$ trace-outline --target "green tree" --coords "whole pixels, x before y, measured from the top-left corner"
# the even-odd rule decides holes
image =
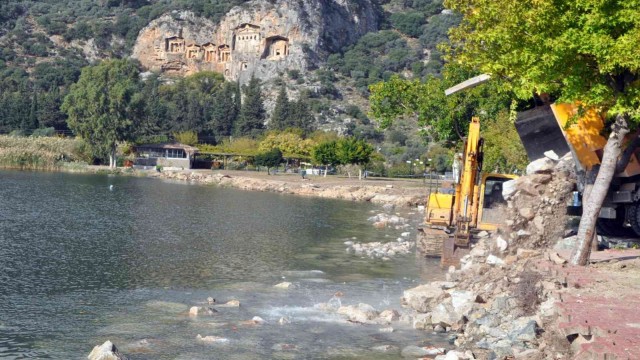
[[[289,115],[287,123],[288,127],[292,127],[297,128],[302,130],[303,134],[307,134],[311,132],[313,127],[313,123],[315,119],[310,109],[308,99],[306,94],[302,94],[300,98],[296,101],[289,103]]]
[[[323,142],[317,145],[313,148],[311,153],[313,161],[317,163],[325,166],[325,172],[324,176],[326,177],[328,170],[328,166],[334,166],[339,163],[338,158],[336,152],[337,144],[338,143],[334,140]]]
[[[108,156],[110,167],[116,167],[115,151],[117,142],[130,139],[135,129],[134,114],[136,95],[140,87],[138,66],[130,60],[106,60],[97,65],[83,68],[78,82],[72,85],[69,93],[65,98],[62,108],[67,114],[69,128],[86,141],[98,157]]]
[[[594,108],[605,113],[613,123],[595,182],[584,204],[582,217],[578,232],[578,244],[571,258],[571,263],[585,265],[588,261],[592,241],[594,237],[596,220],[616,169],[624,137],[629,131],[629,122],[640,122],[640,48],[636,45],[640,30],[640,7],[637,1],[602,1],[598,0],[564,1],[542,0],[533,2],[520,0],[446,0],[445,6],[464,15],[461,24],[450,32],[451,46],[448,50],[448,58],[502,80],[503,87],[514,92],[520,99],[528,99],[534,94],[555,94],[563,102],[580,102],[582,106]]]
[[[448,64],[444,70],[442,78],[430,77],[425,81],[404,79],[398,76],[393,76],[387,81],[374,84],[370,86],[371,116],[380,123],[381,128],[389,128],[398,117],[407,116],[417,118],[419,127],[423,129],[425,135],[437,141],[450,141],[458,139],[466,134],[468,124],[473,116],[478,116],[482,122],[490,122],[498,112],[509,108],[511,101],[509,92],[500,91],[499,84],[489,84],[448,96],[443,93],[445,89],[471,77],[477,74],[472,71],[466,70],[455,64]]]
[[[266,166],[268,175],[270,175],[270,168],[279,166],[283,161],[283,157],[282,152],[277,147],[266,152],[260,153],[255,156],[254,160],[255,166]]]
[[[338,141],[336,145],[336,156],[339,162],[345,165],[350,164],[359,165],[359,179],[362,179],[362,170],[361,166],[369,161],[374,148],[370,144],[363,140],[359,140],[354,137],[349,137],[347,138],[343,138]]]
[[[241,101],[237,98],[236,91],[237,84],[233,83],[226,83],[223,87],[222,91],[219,91],[214,97],[211,112],[211,120],[208,126],[210,130],[215,134],[218,140],[222,137],[230,136],[235,122],[238,116],[239,109],[238,104]]]
[[[413,12],[399,13],[395,13],[390,16],[391,22],[395,28],[407,35],[414,37],[419,37],[422,33],[421,26],[425,23],[426,19],[423,13],[418,11],[411,11]]]
[[[277,130],[283,130],[288,127],[291,116],[290,115],[290,103],[284,86],[281,86],[275,105],[271,118],[269,125],[270,129]]]
[[[244,96],[237,121],[235,125],[234,132],[235,136],[257,136],[264,130],[265,111],[262,98],[260,80],[254,77],[252,77],[247,85],[243,86]]]

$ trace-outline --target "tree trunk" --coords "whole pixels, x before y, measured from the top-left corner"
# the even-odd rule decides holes
[[[328,170],[328,165],[325,165],[325,170],[324,177],[326,178]]]
[[[116,160],[116,148],[117,147],[113,146],[109,155],[109,162],[110,160],[109,167],[112,168],[116,168],[117,163]]]
[[[623,138],[629,131],[626,114],[618,114],[616,118],[615,122],[612,126],[612,131],[604,148],[601,166],[595,181],[586,201],[583,204],[583,212],[578,231],[577,238],[577,242],[571,256],[571,263],[574,265],[587,265],[591,251],[591,243],[594,237],[596,222],[603,202],[609,189],[611,181],[615,173],[617,161],[620,155]]]
[[[358,176],[359,180],[362,180],[362,169],[359,168],[358,170],[359,170]]]

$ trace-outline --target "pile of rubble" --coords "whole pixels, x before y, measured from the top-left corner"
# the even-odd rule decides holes
[[[471,351],[474,355],[466,359],[551,359],[562,358],[570,352],[566,339],[557,338],[557,332],[549,330],[556,325],[557,317],[556,309],[557,291],[565,285],[551,272],[539,270],[541,262],[560,263],[566,261],[550,250],[557,241],[566,235],[566,204],[575,186],[574,166],[569,155],[561,158],[550,156],[531,163],[527,169],[527,175],[505,183],[503,187],[503,195],[507,201],[508,215],[507,226],[491,235],[485,233],[473,246],[469,254],[461,258],[461,269],[449,268],[446,282],[433,282],[405,291],[402,304],[419,312],[414,321],[414,327],[434,331],[449,331],[455,339],[454,343],[462,351]]]
[[[507,201],[509,214],[506,223],[507,227],[504,232],[510,236],[507,240],[511,246],[509,253],[514,254],[517,249],[535,249],[552,247],[558,239],[570,234],[565,229],[567,223],[566,210],[567,203],[570,199],[575,186],[575,168],[570,153],[559,160],[552,152],[550,156],[531,162],[527,168],[527,175],[505,183],[503,187],[503,196]]]

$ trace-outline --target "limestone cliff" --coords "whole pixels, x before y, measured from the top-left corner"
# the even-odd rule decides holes
[[[252,75],[264,80],[278,76],[278,72],[290,69],[305,70],[325,58],[328,53],[334,52],[353,42],[366,33],[377,29],[378,21],[374,7],[369,0],[352,1],[344,0],[255,0],[231,9],[217,25],[190,12],[175,12],[161,16],[140,31],[131,57],[138,59],[144,67],[150,70],[179,75],[186,75],[200,71],[210,70],[224,74],[228,80],[239,80],[244,83]]]

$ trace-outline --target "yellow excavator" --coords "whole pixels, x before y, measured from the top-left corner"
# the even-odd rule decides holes
[[[480,134],[480,123],[479,118],[474,117],[469,124],[468,136],[464,140],[464,153],[457,155],[453,165],[454,170],[453,193],[445,193],[437,191],[429,194],[424,224],[418,231],[418,248],[425,255],[431,257],[440,257],[442,266],[458,265],[460,258],[469,252],[473,234],[481,230],[494,231],[505,218],[506,202],[502,196],[503,183],[518,177],[513,175],[490,173],[482,173],[483,155],[483,140]]]
[[[469,252],[474,233],[484,230],[489,231],[496,230],[506,218],[506,202],[502,195],[503,183],[518,177],[513,175],[482,172],[484,139],[480,136],[480,119],[474,116],[469,125],[468,134],[464,141],[464,152],[454,159],[454,169],[453,193],[442,193],[437,190],[429,194],[424,225],[418,229],[417,244],[418,250],[427,257],[441,257],[441,267],[459,266],[460,258]],[[489,80],[491,75],[483,74],[467,80],[445,90],[445,96],[477,86]]]

